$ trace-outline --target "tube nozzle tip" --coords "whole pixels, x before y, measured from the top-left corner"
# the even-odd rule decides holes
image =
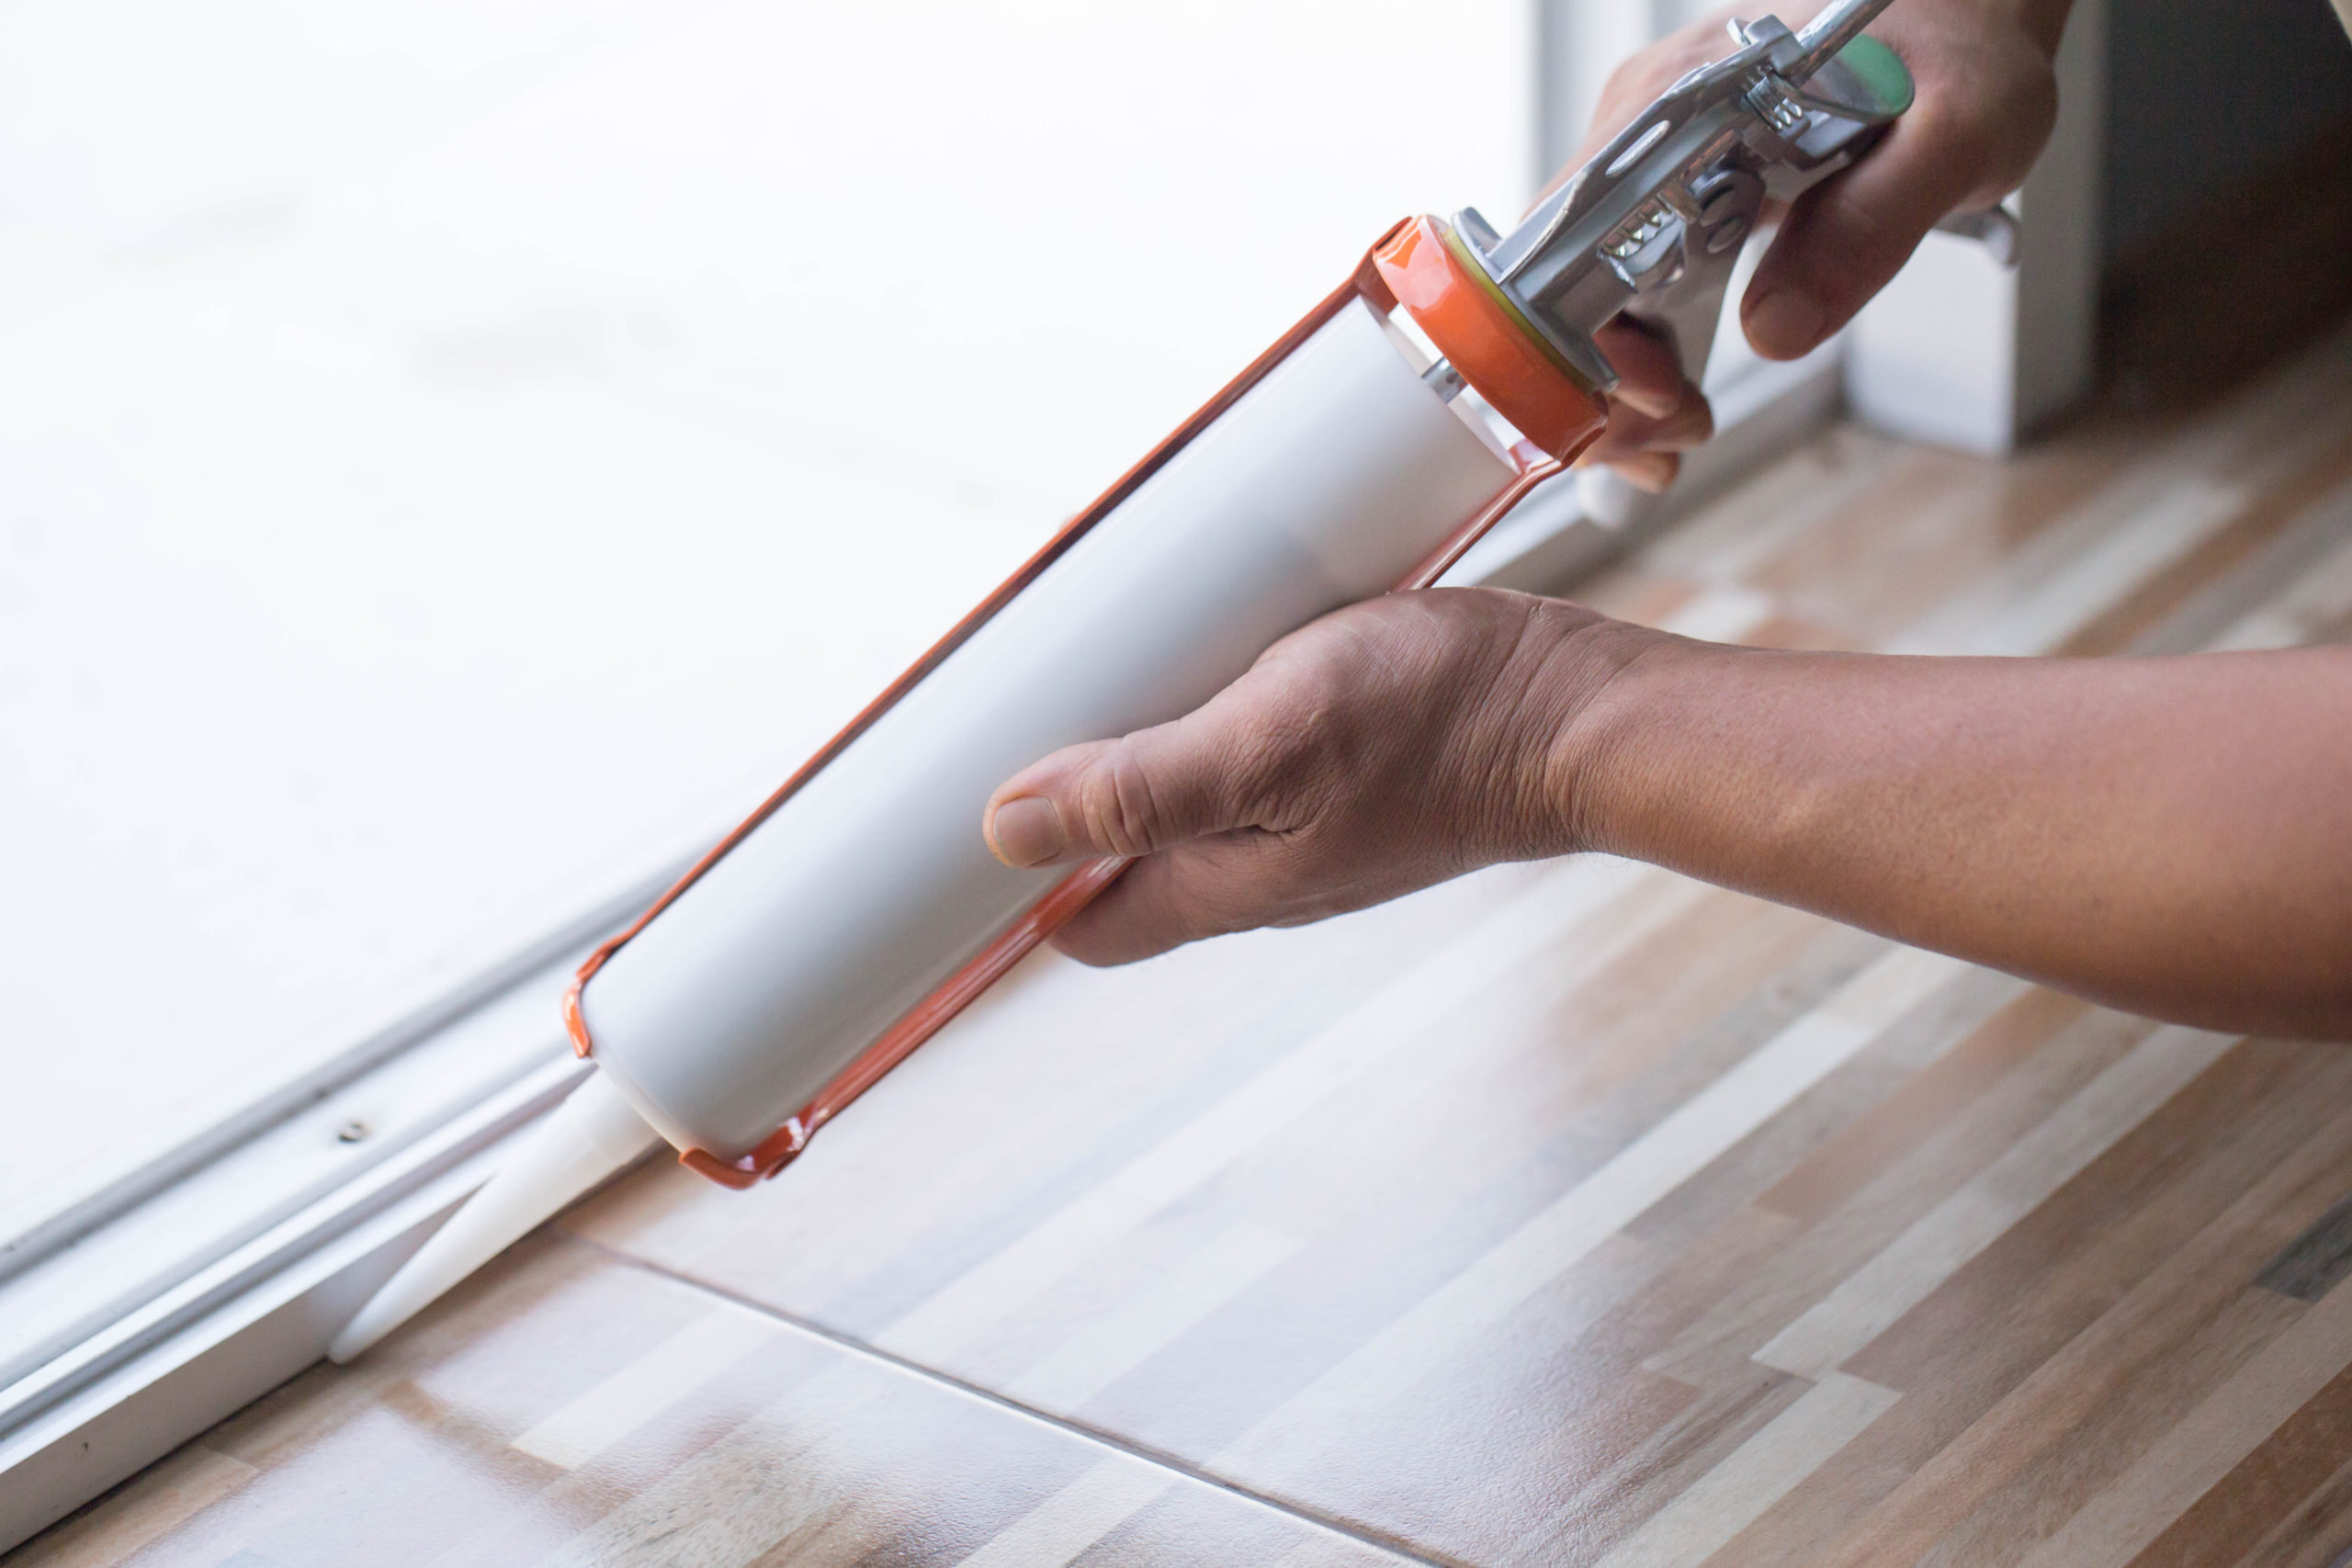
[[[339,1365],[352,1361],[545,1220],[626,1166],[660,1140],[602,1072],[588,1077],[515,1148],[505,1163],[409,1258],[328,1343],[327,1358]]]

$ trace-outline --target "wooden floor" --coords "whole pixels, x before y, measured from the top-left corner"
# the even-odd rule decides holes
[[[652,1166],[586,1202],[353,1370],[316,1369],[10,1557],[7,1568],[107,1562],[278,1568],[367,1564],[928,1562],[1776,1564],[2334,1564],[2352,1542],[2352,1050],[2161,1027],[1645,867],[1592,860],[1498,870],[1326,927],[1216,942],[1117,973],[1039,956],[857,1106],[783,1179],[744,1196]],[[1609,610],[1721,639],[1823,647],[2034,654],[2265,646],[2352,637],[2352,337],[2336,333],[2226,400],[2194,412],[2099,420],[2011,465],[1985,464],[1838,428],[1586,592]]]

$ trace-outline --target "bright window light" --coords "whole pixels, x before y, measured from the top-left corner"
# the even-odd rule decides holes
[[[0,13],[0,877],[1,1239],[94,1178],[361,1043],[478,972],[692,851],[747,808],[1042,538],[1330,288],[1394,217],[1476,204],[1502,223],[1533,190],[1531,17],[1524,0],[859,5],[35,0]]]

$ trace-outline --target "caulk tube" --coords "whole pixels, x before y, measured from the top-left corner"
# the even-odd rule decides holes
[[[752,1153],[874,1041],[1067,874],[1003,866],[984,843],[981,814],[995,784],[1054,750],[1179,717],[1240,675],[1269,644],[1322,613],[1385,591],[1512,481],[1506,455],[1426,384],[1369,305],[1352,301],[1057,560],[617,951],[582,988],[578,1005],[595,1058],[673,1144],[730,1162]]]
[[[1211,698],[1281,637],[1329,610],[1428,579],[1529,488],[1600,432],[1606,412],[1591,385],[1552,365],[1460,259],[1432,219],[1392,229],[1354,278],[1087,513],[630,929],[591,958],[566,1005],[574,1043],[602,1069],[335,1340],[337,1359],[354,1354],[645,1146],[649,1124],[695,1170],[734,1187],[774,1174],[823,1122],[1116,874],[1110,862],[1073,874],[1005,867],[987,851],[980,818],[995,784],[1053,750],[1171,720]],[[1480,412],[1454,399],[1465,381],[1532,440],[1507,448]],[[1389,318],[1399,300],[1451,363],[1433,367]]]
[[[579,990],[579,1020],[597,1060],[674,1145],[707,1156],[707,1167],[773,1168],[777,1130],[794,1123],[842,1071],[1046,895],[1066,873],[1006,867],[989,853],[979,827],[995,785],[1053,750],[1178,718],[1242,674],[1267,646],[1323,613],[1385,592],[1495,502],[1523,471],[1467,409],[1449,404],[1372,303],[1350,300],[612,954]]]
[[[574,1037],[695,1168],[735,1186],[775,1171],[846,1097],[836,1087],[868,1051],[951,1013],[934,1000],[1053,896],[1065,872],[1010,868],[992,857],[979,829],[986,801],[1001,780],[1058,748],[1176,719],[1237,679],[1270,644],[1320,615],[1411,581],[1450,541],[1460,543],[1535,476],[1589,440],[1606,421],[1604,404],[1509,318],[1440,223],[1421,218],[1385,236],[1351,285],[1300,326],[1278,356],[1046,565],[584,974],[572,999]],[[1472,400],[1449,397],[1464,378],[1543,449],[1507,450]],[[1462,376],[1437,374],[1389,317],[1400,301]]]

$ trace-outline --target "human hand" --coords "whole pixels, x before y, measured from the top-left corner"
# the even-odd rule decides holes
[[[2021,183],[2052,129],[2057,101],[2052,63],[2070,0],[1899,0],[1868,29],[1902,57],[1916,83],[1916,102],[1863,159],[1803,195],[1786,212],[1741,301],[1742,326],[1758,353],[1774,360],[1799,358],[1840,328],[1893,277],[1933,225],[1950,213],[1987,209]],[[1561,178],[1595,154],[1615,132],[1679,77],[1726,52],[1725,20],[1770,7],[1792,28],[1801,28],[1826,0],[1794,0],[1784,11],[1756,3],[1715,12],[1626,60],[1610,77],[1585,142]]]
[[[1056,945],[1089,964],[1125,963],[1206,936],[1261,926],[1301,924],[1385,900],[1491,863],[1563,853],[1576,847],[1573,728],[1577,715],[1649,635],[1564,602],[1494,590],[1448,589],[1389,595],[1330,614],[1272,647],[1245,675],[1190,716],[1119,739],[1069,747],[1021,772],[993,793],[983,819],[990,848],[1010,865],[1031,866],[1114,856],[1140,857],[1123,877],[1060,931]]]
[[[1576,458],[1574,467],[1604,465],[1614,469],[1637,489],[1650,494],[1663,491],[1678,475],[1681,453],[1704,443],[1714,432],[1711,406],[1696,386],[1686,380],[1673,347],[1639,323],[1622,317],[1600,329],[1594,340],[1619,375],[1619,383],[1608,396],[1608,421],[1600,435]]]

